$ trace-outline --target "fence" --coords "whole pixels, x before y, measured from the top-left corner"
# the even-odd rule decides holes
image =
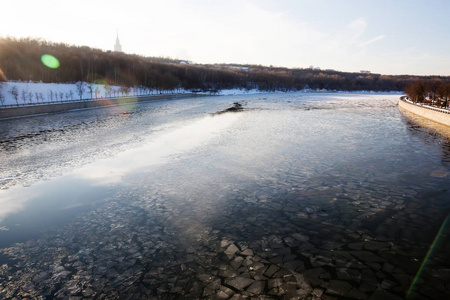
[[[441,108],[435,107],[425,104],[417,102],[417,103],[414,102],[410,100],[405,96],[403,96],[399,99],[411,104],[416,105],[423,108],[432,110],[447,114],[450,114],[450,109],[446,108]]]
[[[12,118],[16,117],[40,114],[63,112],[72,110],[92,108],[110,106],[114,106],[130,104],[138,102],[161,100],[182,99],[182,98],[199,97],[210,96],[212,95],[198,94],[193,93],[191,94],[164,94],[143,96],[129,97],[93,99],[89,99],[86,101],[74,101],[66,102],[44,103],[40,105],[31,105],[13,106],[6,108],[0,107],[0,119],[5,118]]]
[[[0,109],[5,108],[27,107],[34,106],[44,105],[61,104],[68,103],[87,102],[91,101],[110,100],[118,99],[137,98],[157,96],[163,96],[179,94],[181,93],[166,92],[168,93],[161,92],[159,93],[153,93],[138,95],[116,96],[111,96],[91,98],[87,98],[72,100],[63,100],[47,101],[27,103],[5,104],[0,103]]]

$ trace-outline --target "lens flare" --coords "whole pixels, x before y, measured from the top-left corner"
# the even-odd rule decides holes
[[[55,57],[49,54],[43,54],[41,58],[42,63],[49,68],[55,69],[59,67],[60,65],[60,64],[59,60]]]
[[[427,253],[415,277],[410,287],[406,296],[406,298],[410,298],[409,297],[415,286],[415,285],[420,277],[423,270],[433,251],[436,246],[443,231],[446,227],[449,220],[450,216],[447,216],[436,236]]]
[[[8,80],[1,68],[0,69],[0,82],[3,81],[5,82],[8,81]]]

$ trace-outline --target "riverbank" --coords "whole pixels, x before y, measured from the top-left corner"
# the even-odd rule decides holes
[[[450,126],[450,110],[442,109],[420,104],[414,103],[408,100],[407,101],[405,97],[401,97],[398,103],[399,107],[400,108],[418,116],[425,118],[432,121],[443,125]]]
[[[19,117],[41,114],[63,112],[72,110],[111,106],[118,106],[131,104],[139,102],[162,100],[166,100],[181,99],[193,97],[200,97],[211,96],[211,95],[188,93],[184,93],[180,94],[167,94],[144,96],[122,97],[102,99],[75,101],[28,106],[14,107],[0,108],[0,119]]]

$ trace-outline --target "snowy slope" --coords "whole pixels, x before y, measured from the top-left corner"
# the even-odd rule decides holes
[[[57,103],[84,100],[82,101],[118,97],[140,96],[160,94],[158,91],[143,87],[131,87],[127,92],[123,87],[99,84],[89,84],[84,82],[59,84],[57,83],[46,83],[24,82],[8,81],[10,82],[0,82],[0,107],[18,106],[27,105],[35,105],[49,103]],[[230,89],[228,90],[222,90],[218,91],[217,95],[240,95],[262,93],[266,93],[265,91],[240,89]],[[170,91],[166,91],[163,93],[190,93],[192,91],[181,89]],[[357,93],[375,93],[367,91],[360,91]],[[315,92],[306,88],[303,92]],[[16,90],[17,99],[16,101],[13,90]],[[401,92],[392,92],[401,94]],[[82,92],[80,98],[80,90]]]
[[[90,85],[87,83],[67,84],[47,83],[21,82],[15,82],[11,81],[0,83],[0,106],[15,105],[25,105],[58,102],[76,101],[81,99],[86,100],[115,97],[130,96],[136,96],[156,94],[156,91],[144,88],[132,87],[127,93],[122,87],[116,86],[107,86],[99,84],[94,84]],[[17,101],[15,98],[13,90],[17,90]]]
[[[84,100],[91,100],[115,97],[139,96],[159,94],[158,91],[140,87],[131,87],[127,93],[121,86],[107,86],[99,84],[78,83],[70,84],[23,82],[10,82],[0,82],[0,107],[23,105],[31,105],[35,104],[62,102]],[[236,95],[260,93],[256,90],[248,90],[232,89],[230,90],[222,90],[217,93],[219,95]],[[179,89],[175,91],[165,91],[165,93],[191,93],[191,91],[187,91],[183,89]],[[17,102],[14,95],[13,89],[17,90]],[[80,98],[80,84],[82,84],[82,94]]]

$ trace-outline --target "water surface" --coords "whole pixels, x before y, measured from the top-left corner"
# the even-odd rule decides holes
[[[450,141],[436,131],[420,125],[397,109],[398,95],[370,94],[289,93],[217,97],[146,103],[114,110],[100,109],[3,121],[0,145],[1,187],[0,237],[4,263],[0,272],[0,296],[7,298],[30,296],[115,298],[133,295],[140,298],[225,298],[264,295],[268,297],[362,299],[385,297],[439,299],[449,297],[448,228],[444,223],[449,213]],[[232,106],[235,101],[244,106],[243,112],[214,114]]]

